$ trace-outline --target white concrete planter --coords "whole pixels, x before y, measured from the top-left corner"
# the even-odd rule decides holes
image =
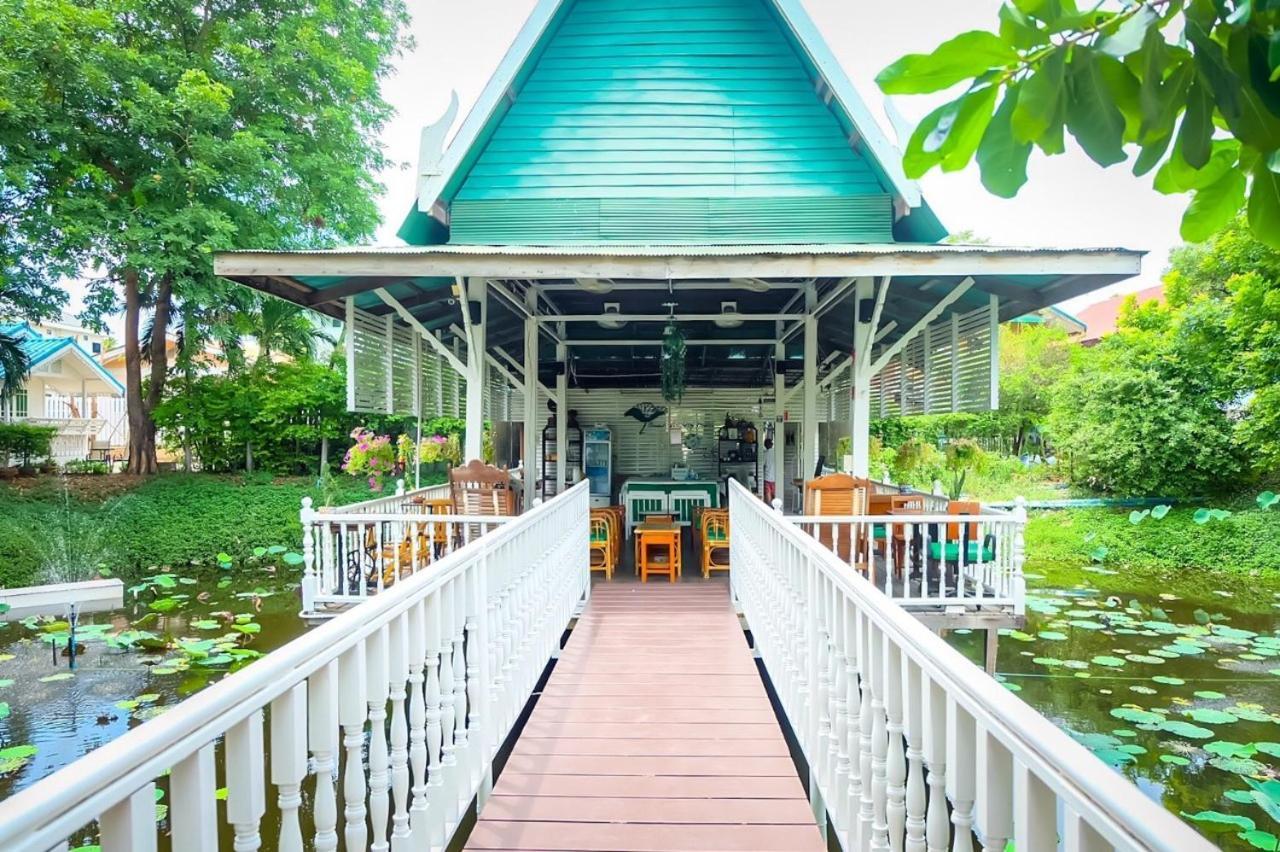
[[[69,605],[76,604],[79,612],[99,612],[123,606],[124,583],[119,579],[114,578],[72,583],[66,583],[8,589],[0,589],[0,603],[8,604],[9,608],[0,619],[18,619],[33,615],[65,615]]]

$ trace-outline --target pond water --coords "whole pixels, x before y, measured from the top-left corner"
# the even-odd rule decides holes
[[[1023,631],[1006,631],[1000,642],[998,679],[1170,810],[1180,814],[1225,849],[1275,849],[1280,827],[1280,580],[1226,575],[1136,575],[1098,567],[1069,569],[1029,568],[1029,620]],[[29,619],[0,626],[0,799],[44,777],[303,632],[297,587],[301,570],[281,547],[224,571],[157,574],[130,590],[124,610],[82,617],[75,637],[80,645],[73,670],[66,652],[67,624]],[[981,634],[956,631],[951,640],[976,661],[981,661]]]

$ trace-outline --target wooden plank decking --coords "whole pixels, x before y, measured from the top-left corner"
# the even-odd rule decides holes
[[[468,849],[487,850],[817,850],[826,849],[730,601],[725,580],[696,580],[687,573],[683,582],[640,584],[620,578],[593,586],[592,596],[466,845]]]

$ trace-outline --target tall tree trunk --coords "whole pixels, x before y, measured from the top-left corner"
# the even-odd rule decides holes
[[[124,271],[125,309],[125,348],[127,417],[130,427],[128,474],[153,475],[159,471],[156,453],[156,428],[151,414],[162,397],[167,369],[167,331],[172,295],[172,282],[168,275],[161,277],[156,294],[152,335],[150,343],[150,385],[143,395],[140,329],[143,298],[138,272],[131,268]]]
[[[320,473],[323,477],[327,469],[329,452],[329,437],[325,435],[321,437],[320,460]]]

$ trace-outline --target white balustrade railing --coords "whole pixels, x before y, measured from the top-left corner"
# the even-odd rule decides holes
[[[1001,608],[1020,616],[1025,613],[1024,544],[1026,509],[1019,507],[1010,512],[960,515],[929,511],[923,514],[820,516],[780,516],[836,554],[846,565],[864,575],[872,585],[901,605],[909,608],[966,607]]]
[[[8,852],[46,852],[97,828],[103,852],[155,852],[160,832],[171,834],[173,850],[208,852],[219,849],[219,834],[234,835],[234,849],[336,850],[340,831],[346,850],[440,849],[451,839],[473,798],[488,795],[493,757],[525,706],[588,585],[588,489],[584,482],[324,624],[0,804],[0,848]],[[273,788],[280,815],[277,835],[261,836],[266,805]],[[168,817],[157,823],[156,790],[165,788]],[[224,811],[218,803],[219,758],[226,789]]]
[[[973,849],[1004,850],[1011,839],[1019,852],[1169,849],[1190,852],[1217,848],[983,672],[821,544],[735,483],[730,483],[731,588],[810,771],[810,793],[845,850],[969,851]]]
[[[313,509],[311,497],[303,498],[300,516],[303,533],[304,574],[301,584],[304,616],[323,615],[327,606],[354,604],[378,593],[511,520],[514,516],[458,515],[440,507],[440,501],[449,501],[449,485],[438,485],[406,492],[401,481],[394,495],[335,508]]]

